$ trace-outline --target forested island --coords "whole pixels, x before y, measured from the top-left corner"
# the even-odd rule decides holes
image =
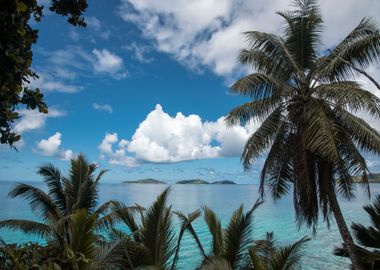
[[[174,183],[177,184],[220,184],[225,185],[236,184],[235,182],[228,180],[222,180],[210,182],[200,179],[191,179],[187,180],[181,180]],[[121,182],[123,183],[130,184],[168,184],[167,182],[160,180],[149,178],[145,179],[135,180],[126,181]]]

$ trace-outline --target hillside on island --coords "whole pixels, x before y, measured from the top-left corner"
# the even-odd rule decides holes
[[[223,185],[236,184],[235,182],[228,180],[222,180],[210,182],[206,181],[202,179],[190,179],[188,180],[181,180],[174,183],[175,184],[208,184]],[[168,183],[164,181],[151,178],[146,178],[148,179],[132,180],[124,181],[121,183],[130,184],[168,184]]]
[[[132,184],[168,184],[165,182],[160,180],[149,178],[145,179],[135,180],[126,181],[121,182],[123,183]]]

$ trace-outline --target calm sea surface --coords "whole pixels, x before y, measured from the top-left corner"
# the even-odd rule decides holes
[[[170,202],[175,210],[179,210],[188,213],[197,209],[204,205],[211,207],[218,214],[224,225],[226,225],[233,211],[243,203],[246,209],[250,208],[258,197],[258,185],[173,185],[170,197]],[[255,213],[254,220],[254,239],[261,239],[265,237],[265,232],[272,231],[280,244],[287,244],[293,242],[306,235],[312,236],[312,231],[304,228],[298,231],[294,221],[294,214],[291,197],[289,196],[275,203],[268,197]],[[321,222],[318,228],[317,235],[308,243],[303,260],[303,269],[311,270],[318,269],[348,269],[348,260],[336,257],[331,254],[333,247],[341,242],[339,233],[334,222],[329,229]],[[100,190],[100,203],[110,199],[116,199],[130,205],[136,203],[147,207],[166,186],[162,185],[138,184],[102,184]],[[21,199],[7,199],[7,194],[14,184],[9,182],[0,182],[0,220],[12,218],[36,219],[28,204]],[[364,191],[358,188],[357,197],[352,201],[341,200],[341,206],[348,224],[354,221],[369,225],[369,219],[361,206],[370,202]],[[183,242],[179,264],[180,268],[186,270],[195,269],[201,258],[195,244],[190,236],[186,235]],[[8,243],[18,242],[39,241],[39,239],[23,235],[22,233],[0,230],[0,236]],[[209,247],[210,237],[205,224],[201,218],[193,224],[203,244]],[[371,184],[372,200],[380,191],[380,184]],[[30,183],[33,185],[44,189],[43,183]]]

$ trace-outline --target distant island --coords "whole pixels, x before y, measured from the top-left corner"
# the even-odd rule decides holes
[[[128,181],[124,181],[121,183],[134,184],[167,184],[166,182],[155,179],[149,178],[145,179],[135,180]]]
[[[177,184],[208,184],[210,183],[206,181],[201,179],[193,179],[189,180],[182,180],[175,183]]]
[[[228,180],[220,180],[222,181],[217,181],[210,183],[213,184],[222,184],[226,185],[227,183],[227,185],[232,184],[237,184],[235,182]]]
[[[200,179],[191,179],[189,180],[184,180],[178,181],[174,184],[204,184],[227,185],[236,184],[235,182],[228,180],[222,180],[218,181],[210,182]],[[146,178],[148,179],[132,180],[128,181],[124,181],[121,183],[132,184],[167,184],[166,182],[159,180],[151,178]]]

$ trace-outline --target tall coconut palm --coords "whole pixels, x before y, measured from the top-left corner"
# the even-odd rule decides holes
[[[324,219],[327,223],[332,212],[355,269],[362,269],[354,248],[354,243],[338,204],[337,194],[349,199],[353,198],[355,187],[352,176],[356,175],[361,176],[361,182],[369,192],[367,175],[368,169],[361,151],[371,151],[376,154],[380,154],[380,134],[355,113],[361,110],[374,117],[380,117],[380,100],[354,79],[358,72],[353,67],[364,69],[380,57],[380,38],[379,31],[373,20],[365,18],[331,51],[321,52],[321,37],[323,22],[315,0],[297,0],[298,10],[277,13],[284,19],[284,32],[282,36],[256,31],[246,32],[248,47],[242,50],[239,57],[240,62],[254,68],[255,72],[240,79],[231,87],[231,92],[249,97],[251,101],[235,108],[230,112],[226,120],[231,125],[253,121],[261,121],[261,126],[251,136],[246,143],[242,156],[244,169],[248,170],[260,155],[267,154],[261,175],[260,191],[262,196],[267,185],[275,201],[293,188],[294,206],[298,225],[305,223],[315,229],[318,219],[320,209]]]
[[[169,187],[162,192],[147,210],[139,206],[135,208],[128,207],[121,203],[115,203],[112,208],[117,220],[121,221],[129,230],[129,234],[119,229],[113,229],[110,235],[111,239],[117,240],[124,239],[127,243],[125,250],[126,263],[123,269],[133,269],[137,267],[145,267],[151,269],[157,269],[164,270],[166,269],[175,270],[178,261],[182,238],[185,231],[190,227],[192,222],[200,216],[200,211],[196,211],[188,215],[179,212],[172,212],[171,206],[166,205],[170,189]],[[174,213],[178,215],[181,221],[180,230],[178,237],[176,236],[173,223],[173,217]],[[141,222],[137,222],[135,218],[136,209],[140,212]]]
[[[376,270],[380,270],[380,195],[378,195],[372,205],[365,205],[363,208],[368,214],[370,218],[372,226],[367,227],[361,224],[357,223],[353,223],[351,227],[354,233],[355,238],[360,246],[355,246],[360,256],[360,259],[363,263],[367,269]],[[335,255],[339,256],[348,257],[347,250],[343,244],[341,248],[336,248],[334,252]]]
[[[0,228],[7,228],[13,230],[20,230],[27,234],[34,234],[44,238],[51,245],[55,245],[64,252],[73,252],[80,253],[90,258],[94,257],[95,247],[96,231],[102,229],[109,224],[112,224],[112,213],[109,213],[109,208],[113,202],[109,201],[96,208],[98,196],[98,187],[101,176],[105,173],[104,169],[95,176],[96,165],[88,163],[86,159],[81,155],[76,158],[71,160],[71,167],[68,176],[62,176],[60,170],[50,164],[39,167],[38,173],[42,176],[47,188],[47,192],[27,184],[17,184],[8,195],[13,198],[20,197],[28,201],[32,209],[41,221],[35,221],[19,219],[12,219],[0,221]]]

